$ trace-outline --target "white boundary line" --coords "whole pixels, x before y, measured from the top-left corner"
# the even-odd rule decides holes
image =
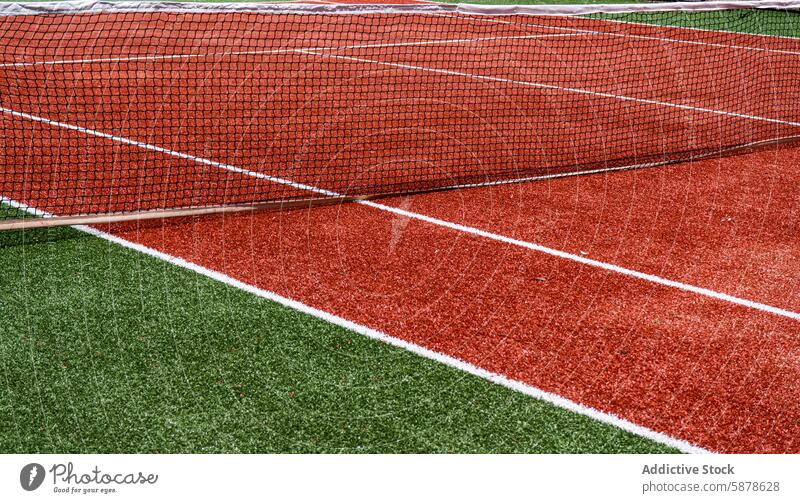
[[[525,23],[494,18],[468,17],[456,14],[431,14],[438,17],[444,17],[468,21],[477,21],[485,23],[502,24],[535,28],[549,28],[560,31],[567,31],[584,34],[643,40],[649,40],[670,43],[703,46],[735,50],[760,52],[798,56],[800,52],[780,49],[773,49],[750,46],[734,45],[694,40],[683,40],[674,38],[643,35],[636,35],[628,33],[619,33],[570,27],[548,25],[533,23]],[[704,30],[697,28],[691,28],[679,26],[638,23],[598,18],[579,18],[588,21],[616,21],[616,22],[655,28],[666,28],[675,30],[694,29],[694,30],[745,36],[760,36],[772,38],[785,38],[800,41],[800,39],[793,38],[719,30]]]
[[[605,270],[655,284],[699,295],[716,300],[795,320],[800,320],[800,313],[757,302],[708,289],[592,259],[521,240],[405,210],[370,201],[354,201],[355,203],[463,233],[507,244]],[[340,193],[260,173],[185,153],[90,129],[10,110],[6,108],[0,108],[0,112],[56,127],[72,130],[153,151],[197,162],[206,165],[265,180],[322,195],[332,197],[343,197]]]
[[[487,370],[456,358],[426,348],[357,323],[278,294],[243,282],[224,274],[183,259],[87,226],[75,226],[73,227],[94,236],[196,273],[227,285],[314,317],[372,339],[380,341],[456,369],[569,411],[618,428],[687,453],[707,454],[712,452],[690,443],[650,429],[614,415],[573,401],[561,396]],[[46,212],[35,209],[0,195],[0,201],[39,216],[49,216]]]
[[[661,25],[648,23],[638,22],[607,18],[588,18],[602,21],[646,27],[662,28],[686,30],[709,33],[721,33],[737,35],[744,37],[749,37],[773,39],[779,39],[796,41],[800,41],[799,37],[795,37],[783,35],[774,35],[755,33],[741,32],[726,30],[719,30],[691,27],[685,27],[666,25]]]
[[[264,180],[283,185],[332,197],[337,197],[336,193],[328,191],[315,187],[272,176],[204,158],[127,138],[75,125],[52,120],[37,116],[12,110],[0,106],[0,112],[16,117],[56,127],[106,139],[171,156],[196,162],[205,165]]]
[[[587,21],[617,23],[644,27],[654,29],[668,29],[681,31],[686,30],[696,32],[728,34],[759,39],[772,39],[796,41],[800,42],[800,38],[796,37],[779,35],[773,35],[758,33],[741,32],[728,30],[720,30],[662,24],[629,21],[616,19],[595,17],[578,17],[568,14],[562,16],[575,18]],[[488,17],[479,17],[481,14],[472,14],[461,12],[456,13],[431,13],[431,15],[466,20],[472,20],[490,23],[506,24],[524,26],[548,26],[528,23],[523,23],[516,21],[509,21],[497,18]],[[669,8],[661,11],[640,11],[646,13],[659,13],[670,12]],[[592,12],[586,14],[610,14],[618,12]],[[637,11],[627,11],[626,13],[637,13]],[[677,12],[687,12],[678,9]],[[679,40],[666,38],[665,40]],[[600,32],[605,33],[611,34],[608,32]]]
[[[425,222],[437,226],[463,233],[515,246],[593,267],[659,285],[671,288],[775,315],[800,321],[800,313],[757,302],[701,287],[626,268],[609,263],[566,252],[541,245],[468,226],[440,219],[371,201],[358,201],[357,203],[383,211]]]
[[[378,60],[327,53],[322,53],[299,49],[294,52],[314,55],[319,57],[334,58],[398,68],[402,69],[457,76],[536,88],[541,89],[562,91],[576,94],[587,95],[651,105],[675,108],[718,115],[786,125],[800,127],[800,122],[782,120],[773,118],[687,105],[682,104],[609,93],[593,91],[585,89],[565,87],[529,81],[524,81],[444,69],[389,62]]]

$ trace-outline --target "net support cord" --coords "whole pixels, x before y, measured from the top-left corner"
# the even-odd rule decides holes
[[[34,217],[9,220],[0,220],[0,232],[7,231],[37,229],[81,225],[98,225],[173,218],[207,216],[234,213],[304,209],[370,200],[379,197],[366,195],[300,199],[284,201],[278,201],[255,204],[244,204],[224,205],[190,208],[163,209],[111,214],[60,216],[47,216],[43,218]]]
[[[194,217],[253,212],[307,209],[393,197],[397,197],[483,186],[492,186],[593,174],[651,168],[673,164],[727,156],[750,150],[786,144],[797,144],[800,140],[800,136],[785,137],[755,142],[737,146],[709,154],[678,159],[585,171],[579,171],[491,183],[449,186],[433,189],[402,193],[361,195],[357,196],[335,196],[268,202],[256,204],[245,204],[223,205],[189,208],[161,209],[111,214],[60,216],[45,215],[44,218],[36,218],[41,212],[30,218],[7,220],[0,220],[0,232],[38,229],[82,225],[103,225],[150,220]]]

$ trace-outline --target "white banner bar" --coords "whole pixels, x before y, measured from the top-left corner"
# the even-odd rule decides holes
[[[0,501],[138,501],[206,501],[224,498],[230,501],[314,501],[346,500],[351,502],[416,501],[557,501],[567,497],[588,501],[674,501],[800,501],[800,455],[763,456],[749,455],[317,455],[30,455],[0,455]]]

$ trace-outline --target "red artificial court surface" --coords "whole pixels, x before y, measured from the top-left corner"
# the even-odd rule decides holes
[[[716,451],[733,452],[800,452],[800,322],[644,281],[355,204],[327,208],[167,223],[163,226],[115,229],[118,235],[386,333]],[[800,304],[800,251],[797,246],[800,209],[796,188],[800,173],[800,149],[794,148],[653,169],[408,197],[386,201],[388,205],[510,236],[791,310]]]
[[[312,49],[315,54],[216,56],[212,65],[197,65],[197,59],[48,65],[40,82],[41,68],[0,66],[0,74],[31,82],[33,87],[2,95],[2,128],[15,133],[6,139],[4,170],[26,168],[1,174],[15,182],[2,195],[56,214],[63,203],[84,212],[176,205],[242,202],[270,191],[297,191],[265,180],[196,162],[198,157],[329,189],[351,188],[358,180],[336,180],[294,168],[332,157],[320,150],[332,136],[344,146],[332,158],[343,166],[362,155],[373,169],[416,162],[416,176],[450,179],[457,168],[478,163],[477,175],[517,172],[520,165],[554,163],[577,149],[599,161],[620,150],[603,139],[633,148],[619,160],[645,159],[689,142],[709,143],[718,134],[737,135],[737,143],[798,134],[786,104],[800,100],[799,89],[788,80],[770,82],[776,95],[740,96],[743,80],[718,78],[723,69],[737,75],[756,62],[790,69],[797,41],[578,20],[536,19],[504,29],[503,36],[570,34],[554,46],[548,38],[517,41],[515,50],[488,40],[444,50],[439,46],[343,49],[344,45],[493,37],[497,26],[467,19],[423,31],[398,30],[392,36],[378,29],[344,33],[333,51],[311,37],[272,38],[257,50]],[[115,234],[352,321],[711,450],[729,452],[800,452],[800,321],[735,304],[359,204],[115,227]],[[387,199],[383,204],[795,312],[800,304],[800,197],[800,147],[789,145],[756,148],[736,156],[647,169]],[[60,54],[30,52],[20,39],[13,61],[159,55],[187,33],[166,31],[148,41],[141,40],[98,55],[78,38]],[[223,31],[228,24],[208,23],[206,32],[193,34],[188,52],[213,53],[255,48],[245,39]],[[390,128],[364,138],[364,128],[379,127],[380,112],[401,93],[415,107],[393,109],[400,124],[413,127],[423,109],[428,127]],[[300,64],[294,73],[279,74],[272,88],[245,87],[249,76],[288,61]],[[315,88],[314,98],[300,106],[253,107],[278,93]],[[573,56],[569,71],[553,71],[524,56],[545,47],[557,62]],[[626,62],[610,58],[598,67],[598,40],[636,56]],[[662,38],[724,45],[667,52]],[[587,135],[574,124],[600,110],[599,136]],[[365,87],[379,91],[361,107],[353,107],[346,96]],[[59,108],[43,99],[54,85],[71,97]],[[64,166],[106,166],[103,171],[83,171],[65,182]],[[669,113],[642,100],[680,103],[686,107]],[[318,79],[344,68],[347,77],[320,86]],[[510,54],[523,64],[507,65],[486,53]],[[132,83],[147,83],[151,93],[124,92]],[[559,92],[551,87],[592,89],[592,95]],[[143,149],[141,143],[172,149],[173,153]],[[513,82],[535,82],[552,88],[530,88]],[[380,183],[384,169],[376,169],[370,183]],[[736,112],[724,117],[698,108]],[[386,145],[410,144],[407,153]],[[632,97],[626,103],[602,93]],[[226,76],[214,65],[225,60]],[[354,131],[347,114],[363,127]],[[769,123],[745,115],[775,118]],[[158,113],[143,112],[158,103]],[[472,150],[450,148],[467,143]]]

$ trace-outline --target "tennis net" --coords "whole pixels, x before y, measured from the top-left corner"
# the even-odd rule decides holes
[[[0,5],[0,218],[176,214],[365,197],[494,184],[678,162],[800,136],[800,2],[768,2],[566,6],[210,4],[161,4],[153,2],[18,4]]]

